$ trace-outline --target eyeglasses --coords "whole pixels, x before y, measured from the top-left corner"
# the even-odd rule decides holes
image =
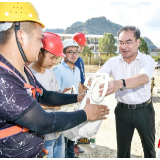
[[[134,43],[135,42],[137,41],[132,42],[134,41],[128,41],[124,43],[122,42],[118,42],[118,44],[117,42],[118,46],[122,47],[124,45],[127,47]]]
[[[65,53],[70,53],[68,54],[72,55],[75,54],[73,55],[78,55],[78,51],[74,52],[73,51],[69,51]]]

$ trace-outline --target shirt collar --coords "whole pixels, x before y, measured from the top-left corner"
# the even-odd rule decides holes
[[[138,60],[140,60],[141,62],[142,58],[142,54],[138,49],[138,53],[135,59]],[[125,61],[124,60],[122,55],[121,53],[118,57],[118,59]]]
[[[70,68],[64,60],[63,59],[62,63],[64,67],[69,68]]]
[[[62,63],[65,68],[68,68],[72,70],[64,60],[63,59]],[[73,72],[76,68],[74,65]]]

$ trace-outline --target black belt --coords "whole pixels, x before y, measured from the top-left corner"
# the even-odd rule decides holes
[[[127,104],[119,102],[117,103],[123,107],[130,109],[134,109],[147,107],[151,102],[151,99],[148,100],[148,101],[141,104]]]

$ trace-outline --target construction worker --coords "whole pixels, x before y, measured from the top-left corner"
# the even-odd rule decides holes
[[[0,109],[1,107],[0,116],[0,157],[11,158],[26,157],[30,158],[41,157],[42,150],[44,143],[44,135],[47,134],[66,130],[74,127],[88,120],[106,119],[102,116],[108,114],[107,106],[90,105],[87,99],[87,104],[83,110],[68,113],[58,112],[53,112],[49,113],[45,112],[39,104],[54,106],[58,106],[66,104],[75,103],[82,100],[85,94],[78,95],[76,94],[65,94],[52,91],[47,91],[36,79],[30,70],[24,63],[37,61],[40,49],[42,46],[41,40],[43,36],[42,28],[45,28],[44,24],[40,22],[37,12],[32,4],[28,2],[0,2],[0,98]]]
[[[79,47],[78,53],[79,52],[80,54],[83,50],[85,45],[86,47],[87,45],[87,41],[85,36],[86,35],[80,32],[76,32],[72,38],[74,40],[78,43]],[[83,89],[86,90],[87,90],[87,88],[84,84],[85,80],[85,71],[83,59],[79,56],[76,62],[75,61],[75,66],[79,68],[81,77],[81,84]],[[80,139],[79,140],[78,138],[77,143],[82,144],[89,144],[90,142],[88,138],[82,138]],[[84,151],[77,145],[79,153],[83,153]]]
[[[65,54],[63,54],[63,44],[59,35],[56,34],[51,32],[44,32],[43,35],[42,41],[43,47],[40,52],[39,54],[38,61],[37,61],[33,63],[29,66],[36,78],[46,90],[51,91],[59,91],[60,89],[60,87],[56,79],[54,72],[50,69],[56,62],[58,57],[65,57]],[[44,148],[48,150],[49,153],[48,153],[47,157],[50,158],[65,158],[65,145],[64,136],[59,132],[55,133],[53,133],[45,135],[45,139]],[[56,110],[61,108],[59,106],[55,108],[54,106],[52,110],[51,107],[45,106],[41,104],[42,108],[43,108],[48,112],[55,112]],[[72,88],[65,88],[63,92],[63,93],[67,91]]]
[[[63,52],[66,56],[65,58],[64,56],[64,61],[60,64],[54,68],[53,69],[54,72],[56,76],[56,78],[60,86],[61,90],[62,90],[67,87],[69,88],[73,86],[71,85],[74,85],[77,92],[82,93],[84,93],[84,91],[81,85],[80,73],[79,68],[75,66],[75,62],[77,61],[78,55],[78,45],[76,41],[72,39],[65,39],[63,42]],[[74,150],[74,141],[68,140],[70,139],[65,138],[66,142],[67,149],[66,154],[66,158],[73,158],[75,157]]]

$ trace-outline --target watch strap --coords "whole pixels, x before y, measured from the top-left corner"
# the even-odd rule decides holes
[[[123,81],[123,87],[126,87],[126,84],[124,79],[120,79]]]

